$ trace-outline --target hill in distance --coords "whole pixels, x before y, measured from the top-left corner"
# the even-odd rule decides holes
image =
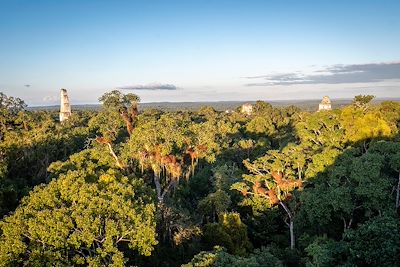
[[[254,103],[257,101],[218,101],[214,102],[160,102],[140,103],[139,108],[140,110],[153,109],[157,109],[165,111],[175,111],[180,110],[195,111],[204,106],[210,106],[219,111],[233,110],[246,103]],[[316,111],[321,100],[319,99],[312,99],[308,100],[283,100],[265,101],[276,107],[285,107],[293,105],[307,111]],[[72,110],[99,110],[102,106],[99,104],[82,104],[78,105],[72,105]],[[332,99],[332,108],[339,108],[351,103],[352,99]],[[59,110],[60,106],[58,105],[53,105],[51,106],[42,106],[28,107],[28,110]],[[400,101],[400,98],[378,98],[373,101],[374,105],[384,101]]]

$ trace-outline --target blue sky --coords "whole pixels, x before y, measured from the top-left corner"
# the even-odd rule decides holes
[[[23,98],[31,105],[42,105],[58,103],[59,88],[67,88],[73,103],[95,103],[101,94],[111,89],[120,88],[125,92],[134,92],[141,96],[144,102],[161,101],[191,101],[303,99],[320,98],[326,94],[334,98],[352,97],[357,94],[373,94],[379,97],[400,97],[400,1],[371,0],[301,1],[266,1],[155,1],[151,0],[133,1],[42,1],[0,0],[0,90],[7,94]]]

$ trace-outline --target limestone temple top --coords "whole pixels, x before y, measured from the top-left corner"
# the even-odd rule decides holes
[[[324,96],[320,104],[319,103],[319,107],[318,111],[325,110],[329,110],[333,109],[331,107],[331,101],[329,97],[328,96]]]
[[[60,118],[60,122],[62,122],[68,119],[71,115],[71,108],[68,96],[68,94],[66,89],[61,89],[60,108],[60,112],[59,116]]]

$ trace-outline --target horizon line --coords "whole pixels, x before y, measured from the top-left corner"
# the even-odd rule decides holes
[[[236,102],[240,103],[247,102],[252,102],[263,101],[268,103],[269,102],[292,102],[315,101],[320,101],[322,98],[321,99],[317,98],[310,98],[306,99],[277,99],[265,100],[261,99],[253,100],[233,100],[211,101],[161,101],[143,102],[139,102],[139,106],[141,104],[147,104],[168,103],[217,103]],[[377,97],[372,100],[391,100],[400,101],[400,96],[398,97]],[[94,105],[103,105],[99,102],[95,103],[75,103],[70,104],[73,106]],[[51,104],[47,105],[28,105],[28,107],[53,107],[60,106],[60,104]],[[354,98],[343,97],[345,98],[329,98],[332,100],[351,100]]]

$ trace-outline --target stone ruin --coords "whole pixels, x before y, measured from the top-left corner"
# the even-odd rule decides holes
[[[60,110],[59,119],[60,117],[60,122],[62,122],[68,119],[71,115],[71,108],[68,96],[67,91],[66,89],[61,89],[61,95]]]
[[[243,104],[241,108],[241,113],[248,115],[251,115],[253,111],[253,105],[249,103],[245,103],[247,104]]]
[[[328,96],[324,96],[320,104],[319,103],[319,107],[318,111],[326,110],[330,110],[332,109],[331,105],[331,101],[329,97]]]

